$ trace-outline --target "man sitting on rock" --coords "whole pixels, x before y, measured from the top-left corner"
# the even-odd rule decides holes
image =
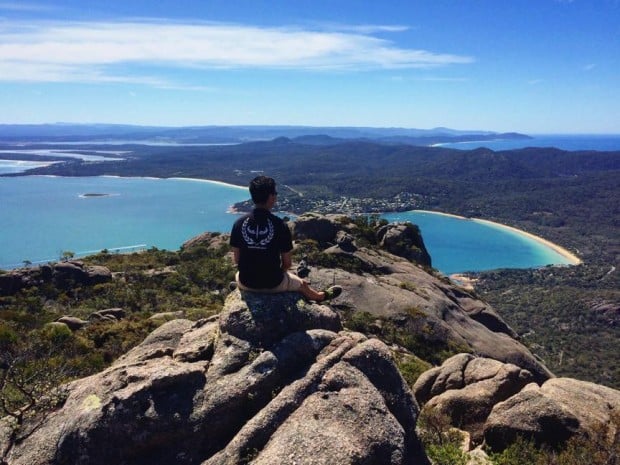
[[[336,298],[342,291],[341,286],[334,286],[322,291],[315,290],[303,279],[288,271],[292,264],[291,253],[293,247],[291,233],[284,221],[270,212],[277,201],[276,183],[271,177],[259,176],[250,181],[249,190],[255,206],[252,212],[242,216],[233,224],[230,241],[234,255],[234,260],[238,267],[236,278],[237,286],[242,290],[267,293],[298,292],[310,300],[320,302]]]

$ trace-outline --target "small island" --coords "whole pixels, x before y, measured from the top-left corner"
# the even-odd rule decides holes
[[[83,198],[94,197],[106,197],[112,195],[108,193],[84,193],[86,194],[82,194],[79,196]]]

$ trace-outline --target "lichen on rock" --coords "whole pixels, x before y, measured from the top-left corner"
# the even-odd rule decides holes
[[[417,403],[397,369],[385,344],[362,334],[343,330],[339,317],[330,307],[301,300],[297,294],[257,294],[237,291],[229,295],[223,311],[219,316],[197,322],[174,320],[162,325],[137,346],[101,373],[73,382],[66,386],[68,396],[63,406],[40,421],[28,437],[8,445],[5,461],[9,465],[77,464],[190,464],[343,463],[428,464],[416,437]]]

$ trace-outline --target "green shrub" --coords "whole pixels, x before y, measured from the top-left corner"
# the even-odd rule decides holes
[[[432,368],[432,365],[417,357],[417,356],[405,354],[395,354],[396,364],[401,374],[411,388],[414,385],[420,375],[424,372]]]
[[[7,323],[0,321],[0,352],[4,353],[8,351],[12,347],[15,345],[19,337],[16,331],[7,324]]]
[[[66,324],[59,323],[51,323],[43,328],[41,331],[41,336],[49,342],[49,344],[56,345],[61,345],[69,341],[73,336],[71,331]]]
[[[356,311],[347,319],[346,323],[346,327],[351,330],[367,334],[370,333],[370,325],[374,323],[378,318],[366,311]]]
[[[525,464],[542,465],[617,465],[620,461],[620,444],[618,436],[610,445],[605,439],[605,431],[600,430],[595,438],[586,438],[582,436],[575,436],[560,447],[556,449],[543,445],[539,446],[534,441],[519,437],[508,447],[503,452],[490,454],[493,465],[520,465]]]
[[[2,355],[0,367],[0,417],[11,416],[18,428],[26,417],[49,411],[61,400],[61,384],[82,375],[73,362],[81,361],[89,349],[88,344],[75,337],[65,325],[53,324],[38,330],[31,331],[26,334],[20,334],[15,338],[9,335],[10,346],[5,347]]]
[[[360,246],[369,246],[377,244],[377,239],[376,232],[380,227],[388,224],[388,221],[384,219],[380,219],[378,215],[361,215],[351,218],[351,222],[357,226],[356,233],[356,238]]]
[[[434,365],[439,365],[452,356],[461,353],[467,353],[471,350],[450,340],[446,340],[434,336],[432,332],[426,332],[426,326],[421,330],[399,327],[391,322],[387,322],[382,328],[381,337],[388,342],[395,343],[405,348],[423,360]]]
[[[344,326],[349,329],[367,334],[375,334],[388,344],[396,344],[410,351],[427,364],[439,365],[448,358],[459,353],[471,352],[469,348],[449,340],[447,341],[433,334],[428,325],[424,325],[418,329],[400,325],[389,319],[382,318],[365,311],[354,311],[345,316]],[[418,309],[412,307],[407,310],[408,314],[418,320],[427,315]]]
[[[134,347],[145,339],[147,335],[157,327],[158,323],[148,320],[135,320],[130,319],[117,322],[102,322],[90,325],[84,329],[83,336],[92,341],[95,349],[108,364]]]
[[[513,444],[500,453],[491,454],[490,457],[494,465],[521,465],[525,464],[534,465],[547,465],[545,456],[546,454],[537,447],[534,442],[520,437],[518,437]]]
[[[425,449],[428,457],[429,457],[434,465],[467,465],[468,461],[468,454],[466,453],[456,444],[449,443],[441,445],[431,444]]]
[[[616,465],[620,463],[620,433],[616,432],[616,436],[612,444],[606,444],[603,439],[605,432],[600,431],[596,439],[592,440],[582,437],[575,437],[568,441],[566,445],[563,449],[557,456],[557,465],[574,465],[587,463],[590,465]],[[617,422],[616,427],[620,426]]]
[[[439,412],[433,408],[424,408],[420,414],[417,427],[418,436],[422,443],[428,456],[432,461],[434,465],[466,465],[468,460],[468,456],[461,448],[464,438],[462,433],[452,427],[448,416]]]

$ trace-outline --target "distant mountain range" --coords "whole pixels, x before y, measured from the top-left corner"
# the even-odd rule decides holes
[[[288,126],[211,126],[165,127],[107,124],[78,124],[57,123],[53,124],[0,124],[0,141],[9,142],[93,142],[117,141],[175,143],[184,144],[197,143],[237,143],[262,140],[270,140],[282,137],[293,139],[301,138],[300,142],[318,145],[332,145],[341,141],[362,140],[378,142],[384,144],[430,145],[444,143],[506,139],[529,139],[527,135],[516,133],[498,133],[490,131],[468,130],[457,130],[441,127],[430,129],[397,128],[347,127]]]

